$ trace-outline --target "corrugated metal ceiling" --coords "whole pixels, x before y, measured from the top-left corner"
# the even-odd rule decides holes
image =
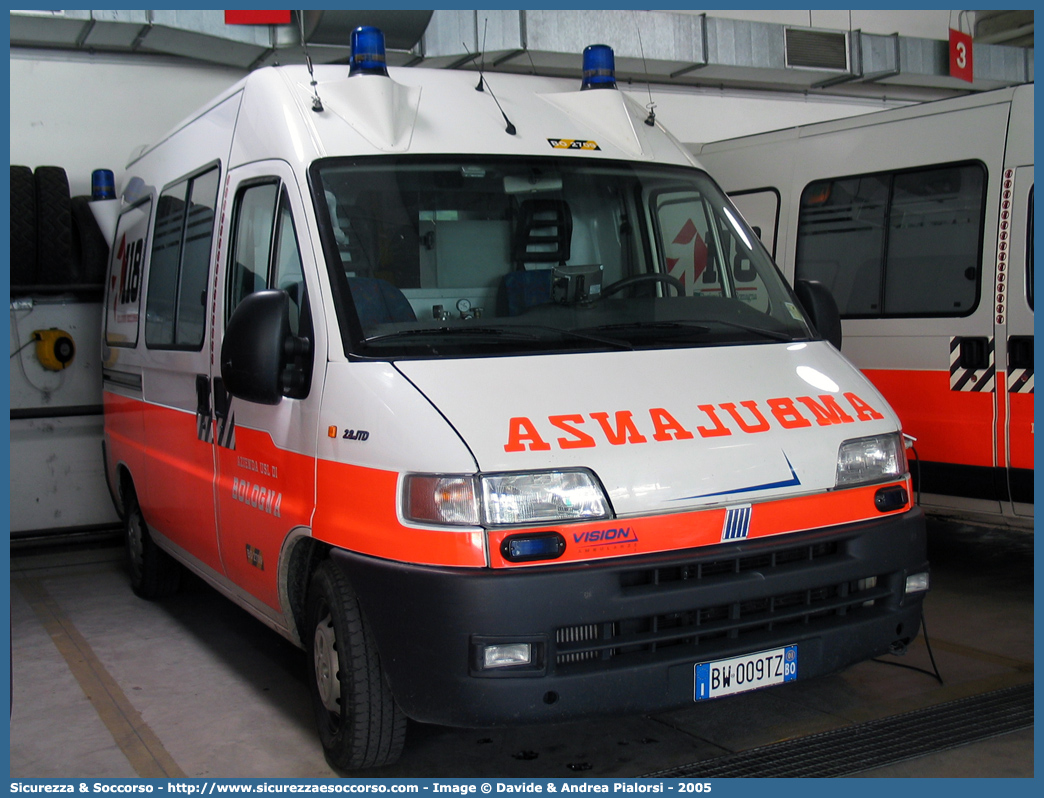
[[[349,33],[357,24],[376,24],[387,32],[390,65],[466,68],[580,77],[580,54],[587,43],[606,43],[615,48],[619,80],[660,84],[746,88],[896,99],[932,99],[962,92],[987,90],[1033,81],[1032,12],[975,12],[974,83],[950,77],[948,44],[941,40],[817,29],[672,12],[611,10],[296,11],[291,25],[225,25],[223,11],[114,10],[110,11],[11,11],[11,46],[160,54],[248,69],[274,64],[303,62],[305,48],[316,63],[347,62]]]

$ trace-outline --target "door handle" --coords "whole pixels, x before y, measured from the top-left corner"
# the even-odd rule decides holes
[[[959,362],[960,368],[975,371],[987,369],[990,365],[990,339],[986,337],[964,337],[959,340]]]
[[[1011,336],[1008,340],[1008,362],[1009,370],[1020,369],[1032,369],[1034,364],[1033,357],[1033,336]]]

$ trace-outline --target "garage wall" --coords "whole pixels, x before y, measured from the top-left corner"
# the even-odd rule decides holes
[[[12,541],[69,531],[78,532],[114,526],[118,520],[105,483],[101,454],[102,427],[99,340],[101,301],[70,294],[37,296],[19,296],[10,309],[10,397],[10,529]],[[89,194],[91,170],[105,167],[121,174],[133,149],[154,142],[196,108],[244,76],[241,71],[222,67],[188,65],[168,58],[38,51],[13,49],[10,61],[10,164],[65,167],[73,196]],[[77,346],[73,363],[60,373],[42,367],[31,342],[34,330],[56,327],[69,334]]]
[[[12,540],[46,531],[67,530],[113,526],[119,521],[108,492],[102,467],[101,448],[102,437],[100,331],[102,306],[100,301],[76,301],[68,297],[35,297],[12,304],[10,315],[10,388],[10,531]],[[69,367],[59,372],[47,370],[41,364],[31,343],[34,330],[56,328],[68,334],[75,346],[75,355]]]
[[[152,144],[187,115],[247,74],[234,68],[190,64],[172,58],[34,50],[14,48],[10,58],[10,163],[29,166],[56,165],[67,169],[72,195],[89,194],[91,170],[98,168],[111,168],[118,178],[133,152],[143,145]],[[852,115],[894,106],[880,101],[812,98],[799,95],[727,92],[713,90],[652,87],[657,116],[681,141],[704,142]],[[635,86],[628,91],[643,105],[648,102],[648,89]],[[563,81],[564,89],[574,82]]]
[[[12,49],[10,59],[10,163],[29,166],[54,165],[66,168],[72,195],[89,194],[91,170],[106,167],[120,175],[134,150],[142,145],[154,143],[188,114],[247,74],[232,68],[197,65],[159,57],[104,55]]]

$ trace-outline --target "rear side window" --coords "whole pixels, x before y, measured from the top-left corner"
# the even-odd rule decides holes
[[[146,307],[145,341],[148,348],[199,350],[204,340],[206,296],[218,185],[219,171],[216,167],[169,187],[159,196],[153,239]]]
[[[802,193],[797,245],[796,278],[819,280],[831,290],[844,318],[966,316],[978,306],[981,287],[981,246],[986,175],[983,165],[975,163],[822,180],[809,184]]]

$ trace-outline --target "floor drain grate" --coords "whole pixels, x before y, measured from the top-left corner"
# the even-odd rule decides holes
[[[688,778],[699,777],[840,777],[922,756],[1032,726],[1033,722],[1033,682],[831,731],[786,741],[647,774],[646,777]]]

